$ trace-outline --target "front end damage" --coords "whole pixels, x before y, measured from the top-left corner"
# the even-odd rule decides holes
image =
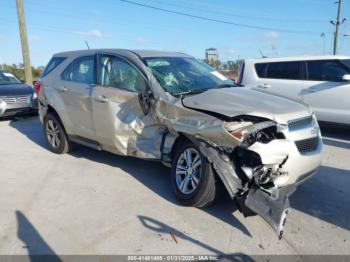
[[[239,141],[238,145],[233,148],[218,147],[217,150],[222,153],[213,154],[217,156],[212,159],[213,165],[218,174],[223,174],[223,169],[235,174],[241,181],[241,187],[236,187],[236,192],[231,192],[236,200],[240,211],[246,216],[257,214],[266,220],[277,233],[279,238],[282,238],[283,230],[287,216],[290,211],[289,197],[295,192],[297,185],[304,181],[315,173],[320,164],[320,156],[322,144],[319,130],[316,119],[313,117],[312,123],[293,132],[289,130],[288,125],[282,125],[270,120],[244,116],[234,118],[234,121],[224,122],[224,128],[231,134],[234,139]],[[298,148],[295,139],[307,136],[311,136],[318,141],[317,145],[305,152]],[[218,167],[218,156],[228,164],[232,164],[232,168],[227,169],[223,164]]]
[[[291,134],[287,125],[281,125],[273,121],[259,117],[241,116],[230,119],[221,120],[221,129],[218,133],[218,125],[207,126],[200,130],[189,130],[182,125],[181,117],[176,117],[176,131],[185,136],[200,147],[201,151],[212,164],[213,168],[224,184],[231,197],[236,200],[239,210],[246,216],[259,214],[275,231],[281,239],[287,215],[290,211],[289,198],[296,189],[298,184],[310,177],[315,173],[320,164],[320,154],[322,143],[316,122],[295,134]],[[315,130],[315,124],[317,128],[316,136],[319,142],[315,151],[308,154],[301,154],[298,149],[294,140],[299,136],[303,136],[311,130]],[[211,136],[214,129],[216,137]],[[192,119],[187,118],[184,123]]]

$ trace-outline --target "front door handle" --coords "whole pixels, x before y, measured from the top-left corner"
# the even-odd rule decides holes
[[[95,100],[96,101],[101,103],[105,103],[109,102],[109,100],[106,96],[102,95],[100,95],[94,98]]]
[[[266,89],[272,87],[268,84],[261,84],[256,86],[259,88]]]
[[[304,89],[305,91],[303,92],[308,93],[314,93],[318,91],[317,89],[313,88],[307,88],[309,89]]]

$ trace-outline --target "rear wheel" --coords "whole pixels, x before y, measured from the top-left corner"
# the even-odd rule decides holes
[[[188,206],[202,207],[210,205],[215,198],[217,187],[216,189],[215,177],[211,165],[201,152],[197,146],[190,142],[188,143],[184,143],[178,146],[175,151],[175,156],[172,165],[172,175],[171,177],[174,194],[181,204]]]
[[[70,148],[70,143],[67,135],[59,119],[56,115],[52,113],[49,113],[45,116],[44,121],[44,125],[45,139],[51,151],[57,154],[63,154],[69,152]]]

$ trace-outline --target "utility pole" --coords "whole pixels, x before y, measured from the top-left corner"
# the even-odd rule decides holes
[[[342,0],[337,0],[339,1],[335,3],[338,3],[338,9],[336,22],[331,21],[332,24],[335,25],[336,29],[334,35],[333,56],[334,55],[338,54],[337,53],[338,38],[339,32],[339,25],[345,21],[344,19],[341,23],[340,21],[341,11]]]
[[[29,48],[28,43],[26,27],[24,12],[23,4],[23,0],[16,0],[17,10],[19,28],[22,51],[23,61],[24,67],[25,79],[27,84],[32,85],[33,81],[32,80],[32,72],[30,62]]]

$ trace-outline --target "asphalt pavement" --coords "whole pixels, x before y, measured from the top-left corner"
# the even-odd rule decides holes
[[[283,239],[278,241],[277,235],[263,219],[258,216],[244,218],[230,198],[225,194],[219,201],[209,208],[201,209],[179,206],[171,191],[170,180],[170,170],[159,163],[119,156],[79,146],[70,154],[58,155],[51,153],[46,146],[41,125],[37,117],[29,117],[24,119],[0,121],[0,255],[27,254],[49,254],[58,256],[77,254],[233,254],[237,257],[248,258],[253,255],[291,254],[306,255],[338,254],[350,254],[350,130],[323,128],[324,140],[323,164],[317,174],[298,188],[296,192],[291,198],[292,211],[288,218]]]

